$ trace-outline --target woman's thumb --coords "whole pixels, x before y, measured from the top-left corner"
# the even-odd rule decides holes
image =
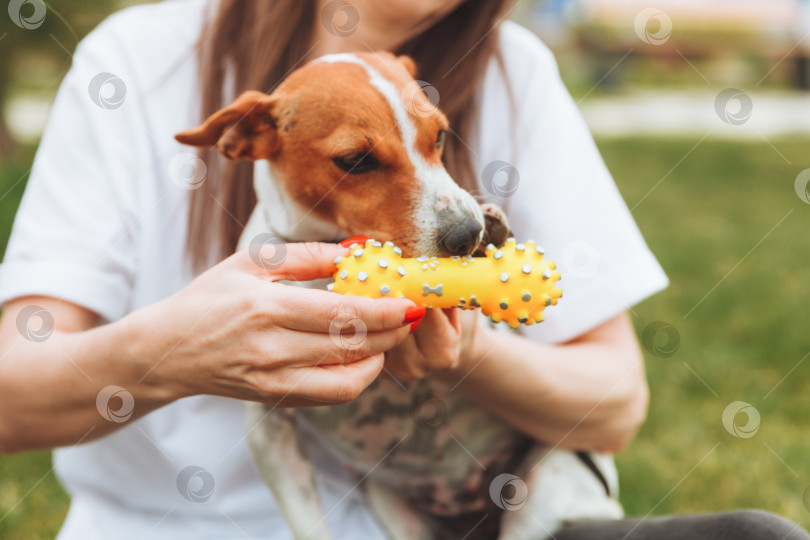
[[[252,242],[247,251],[248,255],[254,264],[267,272],[273,281],[285,280],[294,281],[306,281],[329,277],[335,270],[335,259],[339,256],[345,256],[348,252],[347,248],[337,244],[311,242],[299,243],[283,243],[274,238],[265,242]]]

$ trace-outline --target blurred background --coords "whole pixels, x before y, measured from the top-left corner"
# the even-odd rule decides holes
[[[621,498],[629,514],[638,516],[757,507],[780,513],[810,528],[810,402],[804,394],[810,378],[810,289],[808,285],[810,206],[810,0],[520,0],[509,17],[534,30],[555,52],[565,81],[583,113],[630,209],[673,283],[668,290],[635,307],[632,313],[647,361],[651,390],[650,416],[634,443],[618,457],[622,486]],[[3,252],[52,99],[78,41],[109,13],[140,1],[76,0],[47,3],[47,16],[36,21],[34,0],[22,5],[23,20],[0,15],[0,247]],[[52,474],[49,452],[0,457],[0,539],[53,538],[65,516],[68,501]],[[585,252],[571,264],[590,267]]]

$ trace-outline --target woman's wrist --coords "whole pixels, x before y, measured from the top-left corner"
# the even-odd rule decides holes
[[[104,337],[115,361],[116,372],[122,376],[121,386],[125,387],[128,382],[146,402],[151,403],[156,407],[193,394],[186,384],[181,383],[167,367],[169,362],[168,356],[177,344],[170,342],[160,331],[167,328],[156,311],[157,304],[132,313],[118,321],[99,329],[105,331]]]

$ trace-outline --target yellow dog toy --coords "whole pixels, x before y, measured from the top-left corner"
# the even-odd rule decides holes
[[[529,325],[544,321],[543,310],[550,305],[556,305],[563,292],[554,286],[561,276],[554,263],[543,258],[544,251],[531,241],[518,243],[510,237],[501,249],[491,244],[485,249],[486,257],[434,257],[402,258],[402,251],[391,242],[382,243],[369,238],[364,244],[356,243],[350,246],[350,256],[336,258],[335,282],[329,285],[328,289],[338,293],[378,298],[387,297],[405,297],[420,305],[436,308],[479,309],[495,323],[505,321],[514,329],[521,323]]]

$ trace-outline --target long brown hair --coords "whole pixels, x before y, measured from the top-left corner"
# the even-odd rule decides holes
[[[316,15],[316,0],[220,0],[216,13],[204,26],[198,46],[199,54],[202,118],[206,118],[224,106],[226,97],[234,97],[244,91],[259,89],[269,92],[306,59],[312,45],[312,30]],[[412,56],[418,67],[417,78],[433,85],[439,93],[441,108],[448,118],[455,137],[449,137],[445,147],[444,160],[449,173],[461,185],[469,189],[477,183],[471,153],[464,141],[469,139],[477,119],[476,92],[490,58],[497,52],[497,25],[512,0],[466,0],[438,22],[392,52]],[[187,250],[193,270],[200,271],[233,252],[246,222],[256,203],[252,179],[253,167],[251,162],[231,162],[224,159],[213,148],[200,151],[207,166],[207,178],[200,188],[190,192]]]

